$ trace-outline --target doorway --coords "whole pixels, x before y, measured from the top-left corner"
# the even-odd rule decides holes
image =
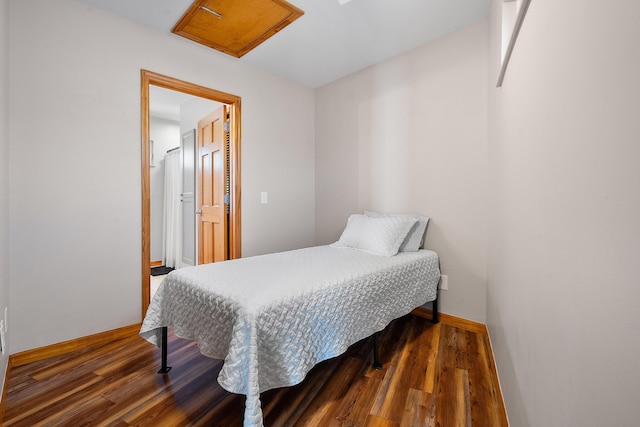
[[[228,247],[227,260],[241,257],[240,186],[240,135],[241,123],[240,119],[241,101],[240,97],[155,73],[145,70],[141,70],[141,100],[142,174],[142,317],[144,317],[150,301],[151,227],[150,219],[151,213],[150,203],[151,199],[150,179],[151,161],[150,114],[149,102],[150,98],[150,88],[153,86],[174,91],[228,105],[229,162],[228,169],[229,174],[228,191]]]

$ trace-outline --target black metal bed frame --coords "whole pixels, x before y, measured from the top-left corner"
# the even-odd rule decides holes
[[[161,367],[157,374],[164,374],[169,372],[173,368],[168,365],[167,355],[168,351],[168,327],[161,327]],[[378,338],[379,332],[375,332],[373,335],[373,368],[377,370],[383,369],[379,359]],[[441,279],[440,279],[437,285],[436,297],[432,302],[432,317],[431,322],[435,324],[439,323],[439,314],[438,301]]]
[[[382,370],[382,365],[379,360],[378,339],[378,334],[381,332],[375,332],[373,335],[373,368],[377,370]],[[440,282],[439,280],[438,287],[436,297],[432,302],[432,316],[431,323],[435,324],[439,323],[438,300],[438,295]]]

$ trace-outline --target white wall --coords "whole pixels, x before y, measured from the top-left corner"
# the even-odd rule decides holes
[[[489,207],[490,230],[487,305],[487,319],[510,420],[512,426],[636,426],[640,417],[640,335],[637,327],[640,271],[640,100],[640,3],[632,1],[532,0],[501,89],[494,89],[498,74],[500,31],[499,0],[493,0],[490,23],[490,70]]]
[[[180,133],[182,134],[190,130],[196,130],[197,133],[198,122],[208,114],[214,111],[223,104],[206,99],[197,97],[192,97],[180,106]]]
[[[443,292],[441,308],[447,313],[481,322],[485,321],[487,192],[487,22],[483,21],[387,61],[317,89],[316,96],[316,237],[320,245],[338,240],[349,214],[367,209],[391,212],[417,212],[431,217],[425,247],[439,252],[443,273],[449,276],[449,291]]]
[[[10,288],[9,273],[9,166],[9,105],[8,101],[9,77],[9,19],[8,0],[0,0],[0,311],[4,317],[4,308],[9,306],[9,292]],[[4,355],[0,354],[0,385],[4,384],[9,352],[5,351]],[[8,344],[9,336],[5,344]]]
[[[154,141],[154,162],[155,166],[150,168],[150,261],[162,261],[163,233],[164,193],[165,167],[165,157],[168,150],[179,147],[181,143],[180,128],[180,122],[154,117],[150,117],[150,139]]]
[[[309,89],[247,66],[237,60],[179,38],[142,27],[73,0],[12,0],[10,11],[10,153],[11,159],[10,254],[12,353],[128,325],[141,320],[141,274],[140,69],[147,69],[242,97],[242,242],[244,256],[314,244],[314,93]],[[259,191],[270,190],[269,205],[259,205]]]

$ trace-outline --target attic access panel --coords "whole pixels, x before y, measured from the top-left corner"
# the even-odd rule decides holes
[[[173,29],[172,32],[201,44],[239,58],[247,53],[304,14],[302,10],[283,0],[196,0]]]

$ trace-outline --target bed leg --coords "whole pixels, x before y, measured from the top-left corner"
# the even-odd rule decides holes
[[[378,338],[378,332],[377,332],[373,334],[373,353],[374,359],[373,364],[373,368],[377,370],[381,370],[382,369],[382,365],[379,360],[378,343],[377,336]]]
[[[168,327],[162,327],[161,331],[162,335],[161,340],[161,368],[157,373],[168,373],[171,369],[171,367],[167,366],[167,360],[168,338]]]
[[[432,323],[436,324],[439,323],[439,318],[438,301],[438,297],[436,297],[436,298],[432,303]]]

